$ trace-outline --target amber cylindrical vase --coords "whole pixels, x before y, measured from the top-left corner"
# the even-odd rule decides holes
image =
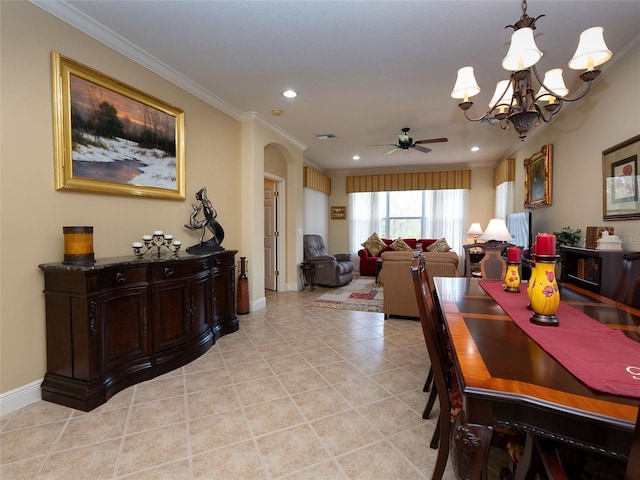
[[[63,226],[64,242],[64,264],[89,264],[94,263],[93,240],[93,226]]]
[[[247,263],[246,257],[240,257],[240,271],[238,279],[237,292],[237,297],[236,314],[246,314],[250,313],[249,300],[249,294],[247,270]]]

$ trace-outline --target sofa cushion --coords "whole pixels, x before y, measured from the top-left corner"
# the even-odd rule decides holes
[[[391,243],[390,248],[395,251],[411,251],[414,249],[406,243],[401,237],[399,237]]]
[[[370,255],[375,257],[387,247],[387,244],[382,241],[375,232],[365,241],[361,245],[366,248]]]
[[[443,237],[433,243],[427,247],[427,251],[430,252],[448,252],[450,249],[450,247],[446,241],[444,237]]]

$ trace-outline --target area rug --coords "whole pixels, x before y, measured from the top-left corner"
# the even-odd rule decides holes
[[[375,312],[382,312],[383,302],[383,291],[381,285],[375,283],[373,277],[359,277],[347,285],[329,290],[308,306],[327,308],[358,311]]]

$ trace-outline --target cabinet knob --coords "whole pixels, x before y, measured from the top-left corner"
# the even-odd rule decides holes
[[[207,261],[203,261],[202,264],[202,269],[205,270],[209,269],[208,263]]]
[[[118,272],[116,275],[115,279],[117,283],[125,283],[126,281],[126,275],[123,274],[123,273]]]
[[[165,268],[163,274],[164,272],[164,277],[167,278],[172,277],[174,274],[174,270],[171,268],[167,268],[169,267]]]

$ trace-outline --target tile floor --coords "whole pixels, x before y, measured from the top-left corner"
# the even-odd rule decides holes
[[[384,318],[382,314],[307,307],[309,303],[327,290],[319,287],[315,291],[268,293],[266,308],[240,317],[240,331],[221,338],[205,355],[180,369],[122,391],[89,414],[40,400],[0,419],[0,477],[4,480],[35,479],[137,479],[225,479],[242,480],[359,479],[402,480],[430,478],[437,452],[427,446],[434,429],[437,407],[429,421],[420,417],[429,394],[421,391],[430,364],[418,321]],[[455,478],[449,464],[445,473],[446,480]]]

